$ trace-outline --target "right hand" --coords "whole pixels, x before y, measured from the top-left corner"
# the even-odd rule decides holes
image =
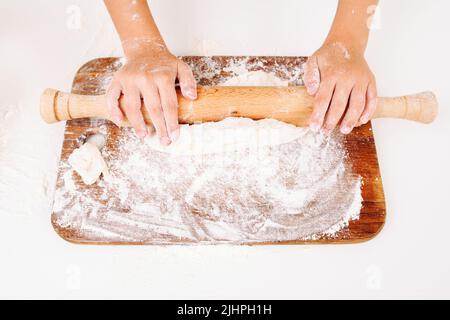
[[[178,105],[174,82],[178,78],[182,95],[188,99],[195,100],[197,96],[196,82],[189,66],[184,62],[178,59],[167,50],[149,50],[128,60],[115,74],[106,94],[107,98],[108,111],[112,120],[119,127],[125,116],[134,128],[138,137],[144,138],[148,132],[141,109],[141,96],[160,141],[163,145],[168,145],[177,140],[180,134],[178,120]],[[119,98],[123,95],[123,102],[119,106]]]
[[[375,78],[364,57],[364,51],[347,49],[353,46],[344,46],[343,42],[333,42],[325,44],[310,57],[305,65],[304,79],[307,92],[314,97],[314,109],[310,119],[310,128],[315,131],[322,130],[325,134],[329,134],[340,124],[340,131],[344,134],[348,134],[356,127],[366,123],[372,118],[376,108],[377,91]]]

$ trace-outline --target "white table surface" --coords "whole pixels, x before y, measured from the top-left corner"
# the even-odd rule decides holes
[[[63,125],[48,126],[40,122],[37,110],[40,91],[48,86],[69,90],[72,78],[78,67],[91,58],[121,54],[119,41],[101,1],[81,0],[0,1],[0,89],[0,111],[13,110],[13,115],[0,123],[0,170],[0,298],[266,298],[450,298],[450,210],[447,203],[450,198],[450,123],[449,60],[450,2],[446,0],[423,1],[411,0],[382,1],[378,28],[372,31],[367,57],[377,77],[380,96],[398,95],[433,89],[439,97],[441,108],[439,119],[430,126],[392,120],[378,120],[373,124],[387,204],[387,222],[382,232],[372,241],[359,245],[238,247],[234,246],[105,247],[72,245],[60,239],[51,227],[49,201],[44,192],[51,195],[62,139]],[[150,4],[170,48],[179,55],[309,55],[321,44],[331,23],[337,1],[263,0],[151,0]]]

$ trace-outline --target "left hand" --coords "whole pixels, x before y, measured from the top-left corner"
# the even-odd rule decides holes
[[[348,50],[341,42],[335,42],[323,46],[310,57],[305,65],[304,82],[309,94],[314,96],[314,109],[310,119],[310,128],[316,131],[322,130],[326,134],[330,134],[340,122],[340,131],[345,134],[350,133],[354,127],[367,123],[372,117],[376,108],[377,91],[375,78],[366,61],[362,52]]]

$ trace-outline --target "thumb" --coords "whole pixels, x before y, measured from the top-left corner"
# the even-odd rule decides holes
[[[305,85],[306,88],[309,95],[315,95],[317,92],[319,88],[321,80],[320,77],[320,72],[318,64],[316,55],[312,55],[314,56],[309,57],[307,61],[304,65],[304,74],[303,78]]]
[[[178,75],[177,75],[179,82],[182,95],[186,98],[187,98],[191,100],[195,100],[197,97],[197,88],[195,79],[191,70],[189,66],[184,62],[179,60],[178,65]]]

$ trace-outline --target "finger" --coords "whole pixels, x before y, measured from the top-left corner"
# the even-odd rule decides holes
[[[167,133],[163,112],[161,105],[160,96],[157,87],[154,85],[147,85],[142,91],[144,102],[145,107],[151,118],[153,126],[155,129],[156,133],[160,140],[161,144],[165,145],[169,145],[171,141],[170,140]]]
[[[122,91],[122,90],[121,86],[119,82],[113,81],[108,88],[106,94],[107,110],[111,120],[118,126],[120,126],[122,121],[123,121],[123,114],[119,106],[119,101]]]
[[[178,66],[178,75],[177,75],[179,82],[182,95],[187,98],[191,100],[195,100],[197,97],[197,88],[195,79],[191,70],[188,65],[184,62],[183,61],[179,61]]]
[[[341,119],[347,107],[351,90],[351,87],[346,86],[342,85],[337,85],[333,94],[332,100],[329,108],[327,112],[325,121],[323,126],[323,130],[325,134],[330,134],[334,129]]]
[[[376,110],[377,104],[377,90],[375,82],[370,82],[366,93],[366,103],[365,108],[361,116],[360,121],[362,124],[366,124],[373,116]]]
[[[313,55],[307,61],[304,66],[304,80],[305,86],[309,95],[315,95],[319,89],[320,83],[320,73],[317,60],[317,57]]]
[[[317,132],[322,128],[326,113],[329,107],[330,102],[333,95],[333,92],[335,88],[335,83],[330,81],[322,82],[317,93],[314,98],[314,109],[309,121],[309,125],[312,130]]]
[[[134,86],[129,86],[124,88],[123,109],[130,123],[134,128],[138,137],[143,139],[147,134],[147,130],[141,110],[142,103],[140,97],[140,93],[138,88]]]
[[[366,94],[368,85],[356,85],[352,90],[350,96],[349,105],[344,117],[341,123],[340,129],[343,134],[349,134],[357,124],[365,107],[366,101]]]
[[[161,104],[164,116],[167,132],[170,138],[171,142],[175,142],[179,136],[178,111],[178,105],[174,82],[168,79],[165,79],[160,82],[158,86],[159,94],[160,94]]]

